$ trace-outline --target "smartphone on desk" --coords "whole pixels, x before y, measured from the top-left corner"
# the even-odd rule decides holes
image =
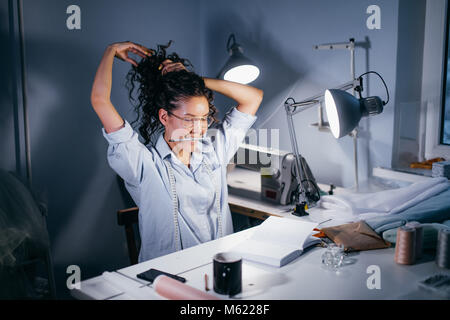
[[[161,275],[165,275],[179,281],[184,282],[182,283],[186,282],[186,279],[182,277],[172,274],[155,269],[151,268],[153,269],[150,269],[137,275],[138,278],[141,279],[148,281],[151,283],[153,283],[153,282],[157,276]]]

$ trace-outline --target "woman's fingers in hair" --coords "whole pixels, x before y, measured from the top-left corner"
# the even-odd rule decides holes
[[[183,70],[186,70],[185,66],[180,62],[176,62],[178,63],[170,64],[172,65],[168,66],[169,70],[168,72]]]
[[[162,73],[163,75],[167,73],[175,71],[186,70],[186,69],[182,63],[180,62],[176,62],[178,63],[174,63],[166,64],[162,70]]]
[[[173,61],[169,59],[165,59],[162,63],[161,61],[161,64],[160,64],[158,69],[160,70],[164,68],[172,62]]]
[[[124,60],[128,62],[137,67],[138,65],[138,63],[134,60],[128,57],[127,56]]]
[[[131,48],[130,51],[138,55],[142,58],[146,58],[146,54],[141,51],[134,48]]]
[[[146,55],[151,56],[155,54],[156,52],[153,50],[140,45],[139,45],[143,51]]]
[[[169,70],[168,72],[179,71],[185,69],[183,65],[181,63],[177,63],[177,64],[172,65]]]
[[[163,67],[162,72],[161,70],[162,75],[166,74],[172,71],[173,71],[171,67],[168,65],[167,65]]]
[[[142,54],[143,56],[141,57],[149,56],[154,54],[154,51],[143,46],[139,44],[135,43],[130,43],[132,46],[132,48],[140,53],[142,53],[138,55],[142,56],[140,55]]]

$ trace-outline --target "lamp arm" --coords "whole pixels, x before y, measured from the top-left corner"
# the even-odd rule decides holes
[[[321,93],[296,103],[292,97],[287,99],[284,104],[287,117],[288,126],[291,144],[295,159],[295,167],[297,171],[296,179],[297,179],[299,186],[299,193],[296,199],[296,208],[293,212],[297,212],[296,215],[302,215],[307,214],[304,210],[305,204],[308,204],[308,201],[305,189],[302,182],[306,180],[301,169],[302,165],[300,159],[301,155],[298,149],[298,144],[293,121],[293,115],[306,110],[317,104],[322,102],[324,98],[324,93]],[[335,88],[336,89],[345,91],[353,88],[357,91],[362,89],[361,76],[358,79],[354,79]],[[294,102],[289,102],[290,99]]]
[[[295,166],[298,173],[296,176],[299,186],[300,193],[296,199],[296,212],[298,209],[300,216],[305,210],[301,208],[307,201],[306,191],[303,185],[302,181],[304,181],[303,170],[299,170],[302,166],[301,161],[301,156],[298,150],[298,145],[295,131],[295,127],[293,123],[293,115],[306,110],[322,102],[324,98],[324,93],[321,93],[299,102],[296,102],[291,98],[287,99],[284,104],[287,117],[288,126],[291,144],[295,157]],[[362,90],[362,82],[361,78],[357,79],[354,78],[354,39],[350,39],[350,43],[344,43],[321,45],[315,46],[315,49],[319,49],[350,48],[351,53],[352,80],[336,88],[336,89],[345,90],[353,89],[359,92]],[[294,101],[291,103],[288,101],[290,100]]]
[[[292,98],[287,99],[285,103],[290,104],[286,110],[289,114],[293,115],[306,110],[323,101],[324,93],[320,93],[304,100],[297,102],[289,103],[287,101]],[[361,84],[360,80],[362,79],[358,78],[343,84],[333,89],[343,90],[345,91],[350,89],[359,87]],[[290,108],[294,108],[291,112]],[[302,107],[299,109],[297,108]]]
[[[295,199],[298,203],[302,203],[302,202],[306,203],[306,192],[304,189],[302,182],[304,179],[302,170],[300,170],[301,165],[300,160],[300,154],[298,150],[298,145],[295,131],[293,123],[292,115],[289,111],[289,103],[285,103],[285,107],[287,115],[287,119],[290,139],[295,158],[295,165],[297,172],[296,178],[300,187],[299,199]]]

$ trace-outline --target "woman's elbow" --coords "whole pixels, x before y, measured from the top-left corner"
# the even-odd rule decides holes
[[[90,99],[91,104],[94,109],[95,109],[106,104],[107,102],[105,98],[101,96],[97,95],[99,94],[92,93]]]
[[[255,100],[257,102],[258,106],[260,105],[263,99],[264,93],[264,91],[260,89],[256,88],[257,90],[257,92]]]
[[[259,96],[260,102],[261,103],[263,99],[264,93],[265,92],[261,89],[258,89]]]

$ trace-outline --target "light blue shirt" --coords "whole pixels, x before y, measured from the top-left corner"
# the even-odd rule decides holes
[[[139,141],[138,135],[126,120],[124,127],[109,134],[102,128],[103,135],[109,143],[107,158],[111,167],[125,182],[126,188],[139,208],[139,230],[141,238],[141,247],[139,255],[139,262],[147,260],[176,251],[174,213],[174,207],[168,169],[165,160],[169,161],[173,170],[178,201],[178,222],[182,249],[215,239],[220,236],[218,232],[218,211],[215,205],[215,191],[217,187],[220,198],[220,212],[223,235],[233,234],[233,228],[230,210],[228,204],[228,192],[226,178],[226,167],[238,149],[257,117],[240,111],[234,107],[224,117],[218,128],[208,130],[207,137],[201,143],[201,151],[192,152],[189,168],[178,159],[163,138],[163,132],[159,135],[155,147],[147,147]],[[210,166],[213,178],[208,173],[204,163]]]

